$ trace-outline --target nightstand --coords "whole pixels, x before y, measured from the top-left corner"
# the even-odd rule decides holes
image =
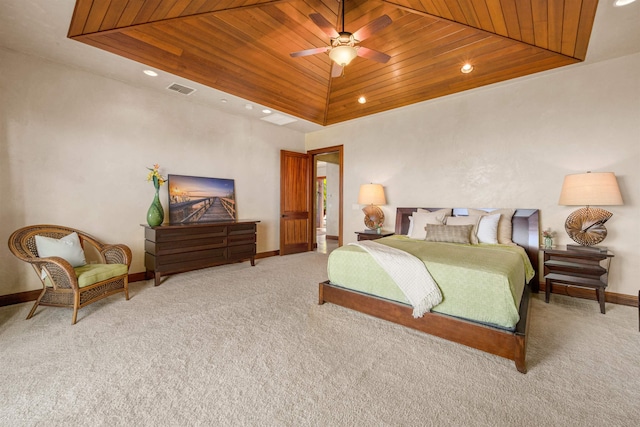
[[[373,230],[371,231],[356,231],[357,236],[357,240],[359,241],[366,240],[375,240],[380,238],[385,237],[391,236],[395,234],[394,232],[387,232],[383,231],[382,233],[378,234],[377,231]]]
[[[603,252],[586,248],[585,249],[559,248],[548,249],[543,248],[544,255],[545,301],[549,302],[552,284],[556,283],[585,288],[595,289],[601,313],[605,314],[605,289],[608,283],[608,276],[610,261],[614,255],[610,251]]]

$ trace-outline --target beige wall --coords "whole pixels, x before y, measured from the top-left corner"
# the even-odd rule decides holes
[[[304,134],[259,121],[226,114],[186,100],[179,94],[158,92],[134,87],[106,78],[13,52],[0,50],[0,295],[40,288],[36,275],[9,253],[6,243],[11,232],[28,224],[49,223],[66,225],[83,230],[112,243],[124,243],[132,248],[134,256],[131,272],[144,272],[143,224],[154,193],[153,185],[146,181],[147,168],[159,162],[163,174],[172,173],[235,179],[239,217],[262,220],[258,229],[258,252],[277,250],[279,246],[279,149],[304,151]],[[163,206],[167,209],[167,195],[165,186],[161,189]]]
[[[588,171],[611,171],[617,174],[625,205],[608,208],[614,215],[607,225],[609,235],[603,243],[615,253],[608,291],[636,296],[640,285],[637,280],[640,233],[640,110],[640,54],[599,63],[573,66],[424,103],[335,126],[306,135],[307,150],[344,144],[345,243],[355,240],[354,231],[362,228],[362,214],[356,202],[359,184],[371,182],[384,184],[388,204],[384,208],[387,228],[393,228],[396,207],[409,206],[438,207],[515,207],[540,209],[542,229],[549,227],[558,233],[557,243],[563,245],[571,242],[564,230],[564,219],[576,208],[556,205],[565,174]]]
[[[558,231],[557,244],[571,243],[563,229],[564,219],[574,208],[556,205],[564,174],[585,171],[615,171],[626,205],[610,207],[615,216],[606,224],[610,234],[604,243],[616,253],[608,291],[637,295],[638,242],[640,238],[640,187],[640,83],[636,71],[640,66],[640,55],[634,55],[591,65],[579,65],[412,106],[324,129],[306,136],[306,149],[345,145],[344,230],[345,243],[355,240],[354,231],[362,229],[362,212],[356,202],[359,185],[370,181],[384,184],[388,203],[384,208],[387,228],[393,227],[396,206],[533,207],[541,209],[541,226]],[[143,234],[141,226],[154,192],[151,184],[145,181],[146,167],[159,162],[163,172],[235,179],[240,217],[259,219],[258,252],[278,249],[279,183],[279,149],[302,151],[304,135],[258,121],[225,114],[182,99],[179,95],[146,90],[0,48],[0,242],[6,242],[11,231],[26,224],[59,223],[82,229],[110,242],[125,242],[134,252],[133,272],[143,271]],[[35,275],[9,253],[5,244],[0,244],[0,296],[40,287]]]

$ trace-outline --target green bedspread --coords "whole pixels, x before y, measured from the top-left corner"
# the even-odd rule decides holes
[[[408,238],[404,236],[392,236],[375,241],[407,252],[421,259],[442,292],[443,301],[431,311],[467,319],[508,329],[513,329],[519,320],[518,309],[525,284],[534,277],[534,270],[523,248],[509,245],[470,245],[428,242]],[[402,292],[389,276],[373,259],[367,252],[357,246],[349,245],[334,250],[330,255],[328,265],[328,277],[332,284],[408,304],[407,300]]]

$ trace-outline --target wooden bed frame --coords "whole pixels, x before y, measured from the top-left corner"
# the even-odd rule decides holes
[[[496,355],[513,360],[519,372],[526,373],[526,347],[528,311],[531,292],[539,292],[538,263],[539,239],[539,214],[537,209],[517,209],[512,220],[513,226],[512,241],[525,248],[536,273],[529,285],[525,287],[519,310],[520,319],[514,331],[508,331],[446,315],[433,312],[427,313],[421,318],[412,317],[413,308],[409,305],[388,300],[338,286],[326,281],[319,284],[319,304],[329,302],[433,335]],[[395,234],[407,234],[409,223],[408,217],[418,208],[397,208]],[[453,209],[453,215],[467,215],[467,209]],[[438,208],[424,208],[432,211]]]

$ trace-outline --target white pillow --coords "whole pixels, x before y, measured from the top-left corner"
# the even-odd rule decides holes
[[[408,238],[412,233],[413,231],[413,217],[412,215],[408,217],[409,221],[409,225],[407,235]]]
[[[502,214],[493,214],[481,216],[478,226],[477,234],[478,242],[481,243],[494,244],[498,244],[498,225],[501,215]]]
[[[408,217],[409,221],[409,225],[408,229],[407,236],[410,236],[412,234],[413,230],[413,213]],[[421,208],[417,208],[416,212],[426,213],[430,213],[430,211],[426,209]]]
[[[426,224],[439,225],[443,225],[447,216],[451,214],[451,209],[442,209],[432,212],[422,209],[421,210],[412,214],[412,218],[410,218],[410,233],[408,234],[408,238],[424,240],[426,237]]]
[[[498,226],[498,236],[497,236],[499,244],[507,244],[514,245],[514,242],[512,240],[512,218],[515,212],[515,209],[496,209],[489,212],[481,210],[469,208],[467,213],[470,215],[487,215],[500,213],[501,215]]]
[[[86,263],[85,255],[76,232],[70,234],[59,239],[52,238],[36,235],[35,238],[36,247],[40,258],[52,257],[53,256],[61,257],[71,264],[72,267],[77,267],[85,265]]]
[[[473,215],[465,216],[447,217],[446,220],[446,225],[474,225],[473,229],[471,233],[471,237],[470,239],[472,244],[478,244],[477,231],[479,222],[481,217]]]

